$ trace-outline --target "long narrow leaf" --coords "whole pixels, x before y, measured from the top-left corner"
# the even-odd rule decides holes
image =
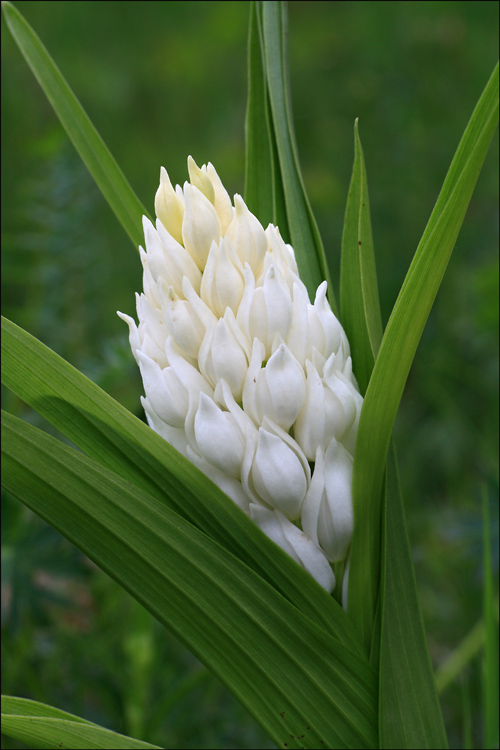
[[[2,419],[3,482],[5,487],[69,539],[132,594],[202,660],[249,710],[277,744],[287,743],[289,747],[374,747],[376,742],[376,692],[373,673],[366,662],[303,615],[251,569],[154,498],[86,456],[5,412]]]
[[[141,217],[148,214],[133,191],[118,165],[53,60],[36,34],[18,10],[8,1],[2,3],[2,9],[8,26],[20,50],[56,113],[72,142],[104,196],[136,248],[143,242]]]
[[[263,63],[263,55],[261,39],[261,25],[256,2],[251,2],[248,41],[248,92],[245,128],[245,201],[251,212],[255,214],[264,227],[275,219],[273,212],[273,175],[271,155],[267,85]]]
[[[113,732],[98,725],[48,705],[18,697],[2,696],[2,734],[25,743],[31,748],[71,748],[75,750],[100,749],[120,750],[158,748],[158,746]]]
[[[371,661],[379,670],[379,745],[386,748],[446,747],[446,738],[418,601],[414,571],[408,543],[403,507],[399,489],[395,452],[393,447],[389,461],[383,524],[381,529],[383,554],[381,562],[382,583],[370,653]],[[361,392],[365,392],[382,337],[382,329],[371,227],[366,169],[356,120],[355,127],[355,158],[346,211],[342,246],[341,297],[342,319],[348,333]],[[367,554],[361,564],[370,565],[368,550],[357,548],[357,555]],[[363,455],[358,453],[355,460],[364,461]],[[350,597],[355,596],[351,579]]]
[[[353,482],[354,505],[357,519],[352,544],[350,578],[353,595],[349,597],[349,612],[356,623],[369,650],[375,609],[378,593],[380,566],[380,516],[386,458],[394,421],[412,361],[432,305],[438,290],[498,120],[498,64],[475,109],[457,150],[440,195],[418,247],[389,320],[366,394],[360,420],[356,449]],[[357,550],[368,551],[368,565],[366,553],[358,558]]]
[[[202,473],[154,432],[74,368],[36,339],[8,320],[2,319],[2,382],[42,415],[88,455],[163,502],[253,568],[299,608],[350,647],[362,654],[362,647],[345,612],[312,578],[285,553],[260,532],[247,516]]]
[[[355,155],[352,176],[348,196],[342,242],[340,297],[341,319],[350,343],[355,372],[361,392],[365,393],[379,348],[383,333],[380,309],[371,224],[367,178],[363,153],[356,119],[354,131]]]
[[[318,285],[326,278],[328,284],[328,297],[334,311],[336,307],[334,294],[323,248],[317,226],[305,190],[300,170],[292,120],[290,95],[287,72],[288,68],[286,43],[287,27],[286,6],[282,3],[273,0],[262,4],[262,10],[265,60],[268,88],[272,114],[272,120],[284,190],[288,225],[290,230],[291,242],[294,248],[301,278],[308,289],[310,296],[314,297]]]
[[[387,506],[384,514],[383,575],[382,583],[379,685],[379,746],[388,750],[403,748],[447,748],[447,741],[427,644],[426,636],[418,600],[417,589],[399,484],[396,455],[393,445],[388,457],[387,478]]]

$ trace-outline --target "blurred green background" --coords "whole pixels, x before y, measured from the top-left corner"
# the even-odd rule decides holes
[[[334,279],[338,279],[342,223],[353,158],[353,122],[358,117],[367,166],[383,317],[386,322],[463,130],[498,56],[498,3],[488,2],[310,2],[290,2],[290,65],[296,132],[306,186],[322,233]],[[253,720],[183,646],[73,547],[10,497],[2,497],[2,691],[43,701],[164,747],[229,748],[274,747]],[[431,655],[436,667],[451,653],[481,616],[482,561],[480,496],[483,485],[490,495],[494,560],[498,558],[498,391],[498,144],[489,153],[446,276],[417,353],[396,426],[402,485]],[[142,201],[151,210],[162,164],[176,183],[187,179],[186,156],[191,153],[199,165],[212,160],[230,194],[243,191],[248,2],[58,2],[15,2],[47,46]],[[2,312],[62,355],[139,416],[140,377],[129,350],[126,326],[116,317],[116,309],[135,315],[134,293],[142,286],[139,257],[92,182],[15,45],[2,18]],[[481,662],[478,656],[441,698],[451,747],[482,747]],[[35,424],[54,431],[10,394],[4,393],[4,407]],[[22,747],[9,741],[2,747]]]

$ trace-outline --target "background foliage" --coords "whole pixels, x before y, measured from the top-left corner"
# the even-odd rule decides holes
[[[296,130],[305,181],[325,245],[334,284],[338,276],[342,224],[353,156],[353,121],[358,116],[368,174],[382,309],[385,323],[460,136],[497,57],[498,4],[489,2],[375,3],[292,2],[289,7],[291,80]],[[10,498],[2,498],[3,691],[44,701],[109,727],[169,747],[270,747],[269,742],[231,696],[135,603],[53,531]],[[486,162],[440,293],[424,334],[403,400],[396,431],[402,482],[432,658],[438,666],[476,623],[481,607],[481,483],[485,483],[492,499],[497,495],[498,263],[498,191],[495,152]],[[162,163],[175,183],[187,179],[186,158],[190,152],[199,164],[212,160],[230,194],[243,191],[248,3],[151,3],[19,2],[18,7],[40,35],[143,202],[151,209]],[[138,415],[140,380],[117,309],[134,314],[134,292],[140,288],[140,262],[71,146],[2,22],[2,105],[3,312],[61,354]],[[442,698],[451,747],[464,746],[464,715],[470,710],[474,746],[481,746],[478,659]],[[41,419],[5,393],[6,408],[41,426]],[[498,509],[493,502],[494,560],[498,558]]]

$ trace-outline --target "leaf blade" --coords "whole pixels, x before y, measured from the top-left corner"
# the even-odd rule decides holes
[[[159,750],[158,746],[119,734],[81,718],[43,703],[10,696],[2,696],[2,733],[35,748],[72,748],[84,750],[92,748],[105,748],[120,750],[150,748]]]
[[[295,736],[288,746],[296,746],[372,747],[376,723],[374,674],[367,663],[303,615],[250,568],[157,500],[73,449],[5,412],[2,419],[3,483],[6,488],[67,537],[166,625],[222,680],[278,744],[288,732]],[[307,739],[298,736],[304,726],[311,727]]]
[[[386,748],[447,748],[448,745],[419,603],[416,580],[399,484],[396,455],[393,443],[388,457],[387,478],[387,506],[384,514],[383,529],[383,578],[381,590],[382,606],[379,665],[379,746]]]
[[[464,133],[447,175],[441,192],[402,286],[386,328],[365,397],[358,432],[353,480],[354,507],[359,510],[353,536],[350,578],[353,583],[353,596],[349,598],[349,611],[357,624],[367,649],[369,649],[378,592],[380,567],[380,524],[385,464],[393,425],[410,367],[422,332],[439,287],[498,120],[498,100],[496,94],[498,82],[498,64],[481,96]],[[370,565],[360,565],[355,548],[368,550]]]
[[[142,231],[142,215],[149,215],[135,194],[118,165],[61,73],[37,35],[18,10],[10,2],[4,1],[1,6],[10,32],[72,142],[104,196],[136,248],[143,242]]]
[[[250,211],[256,215],[264,227],[276,220],[273,209],[273,175],[271,153],[267,84],[263,66],[262,33],[258,4],[253,0],[250,4],[250,15],[248,41],[248,91],[245,127],[245,201]]]
[[[284,4],[273,0],[262,4],[264,54],[274,137],[276,142],[286,207],[287,220],[290,232],[290,240],[294,249],[301,279],[307,287],[310,296],[313,300],[317,287],[325,278],[328,283],[328,296],[332,309],[336,311],[336,302],[324,251],[319,233],[305,189],[299,165],[298,154],[293,127],[290,91],[288,79],[288,59],[286,42],[287,34],[287,21],[286,8]]]
[[[340,296],[341,319],[349,341],[357,380],[362,394],[365,393],[379,348],[383,332],[380,308],[372,233],[366,168],[358,128],[358,119],[354,129],[355,156],[346,209],[342,241]]]

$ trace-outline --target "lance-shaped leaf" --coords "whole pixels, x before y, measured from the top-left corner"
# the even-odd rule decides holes
[[[404,512],[397,474],[397,463],[394,447],[390,455],[383,507],[381,578],[381,591],[371,647],[371,662],[379,670],[379,746],[388,748],[446,747],[446,737],[419,606],[414,570],[407,536]],[[346,211],[342,247],[341,298],[342,319],[346,321],[358,379],[364,392],[371,374],[382,336],[382,328],[373,247],[366,172],[356,120],[355,127],[355,158]],[[350,580],[350,596],[356,596],[353,589],[356,581]],[[357,453],[356,461],[365,461],[363,454]],[[364,513],[362,504],[357,510],[358,514]],[[360,564],[369,564],[368,555]],[[365,551],[358,548],[356,553],[361,556]]]
[[[278,745],[293,747],[374,747],[376,743],[376,698],[375,675],[364,658],[355,654],[304,615],[255,572],[161,502],[86,456],[5,412],[2,418],[3,485],[65,536],[144,605],[161,622],[165,624],[230,689]]]
[[[383,516],[382,539],[382,577],[380,607],[379,689],[379,746],[385,748],[446,748],[448,745],[419,604],[417,588],[399,484],[396,454],[393,445],[388,458],[386,493],[386,507]]]
[[[474,111],[456,152],[437,202],[424,232],[386,328],[365,397],[358,433],[353,480],[354,506],[357,514],[352,546],[350,581],[349,613],[354,619],[361,633],[367,649],[369,649],[379,586],[381,505],[386,461],[394,420],[418,343],[442,279],[498,120],[498,69],[497,65]]]
[[[2,724],[2,734],[20,741],[32,748],[69,748],[85,750],[107,748],[111,750],[155,749],[159,750],[158,746],[116,733],[98,725],[48,705],[22,698],[2,696],[1,702]]]
[[[280,177],[282,181],[290,240],[294,248],[301,278],[309,291],[309,295],[313,298],[320,283],[326,279],[328,283],[328,294],[331,307],[336,312],[335,299],[325,255],[318,229],[308,200],[300,170],[293,126],[290,91],[288,77],[287,14],[285,3],[270,1],[261,4],[263,51],[272,121],[271,147],[275,142],[279,161]]]
[[[251,212],[258,217],[265,228],[270,222],[277,223],[273,210],[273,176],[271,158],[270,130],[267,85],[263,63],[261,35],[262,35],[261,24],[256,2],[250,2],[250,9],[248,44],[248,85],[247,108],[245,126],[245,201]]]
[[[291,235],[288,223],[283,181],[279,163],[278,153],[270,106],[265,61],[262,19],[262,4],[258,2],[250,2],[250,12],[248,46],[248,92],[245,128],[245,200],[249,208],[259,219],[264,227],[270,222],[279,227],[282,237],[289,243]]]
[[[358,120],[356,120],[354,131],[355,153],[353,171],[348,195],[342,241],[340,299],[342,325],[349,339],[356,375],[361,393],[365,394],[383,333],[379,300],[371,224],[367,177],[362,148],[358,130]]]
[[[18,10],[10,2],[4,1],[1,6],[9,28],[20,50],[43,90],[75,147],[104,196],[136,248],[142,243],[141,225],[141,217],[149,214],[142,205],[113,157],[76,97],[39,38]]]

